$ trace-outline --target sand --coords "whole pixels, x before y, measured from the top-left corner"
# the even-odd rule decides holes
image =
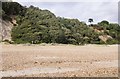
[[[16,77],[75,77],[73,76],[80,77],[117,77],[118,75],[118,45],[86,45],[82,46],[68,45],[54,45],[56,46],[48,45],[16,45],[6,44],[2,44],[2,50],[1,48],[2,54],[2,59],[0,63],[2,66],[2,68],[0,70],[1,76],[6,77],[11,77],[9,76]]]

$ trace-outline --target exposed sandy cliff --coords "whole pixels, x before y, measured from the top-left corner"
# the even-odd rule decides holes
[[[9,21],[5,21],[0,19],[0,40],[11,40],[11,30],[13,26],[13,24]]]

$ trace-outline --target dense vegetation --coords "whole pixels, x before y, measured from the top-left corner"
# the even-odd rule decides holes
[[[28,8],[22,6],[18,3],[14,2],[4,2],[2,6],[3,14],[3,19],[11,20],[13,19],[9,16],[13,15],[15,16],[14,18],[17,22],[14,27],[13,26],[11,37],[12,35],[12,41],[13,39],[14,43],[30,43],[34,44],[45,43],[53,43],[72,44],[77,44],[75,45],[84,44],[115,44],[119,43],[120,35],[120,26],[117,24],[110,23],[107,21],[103,21],[93,25],[94,24],[87,25],[86,23],[82,22],[81,22],[77,19],[70,19],[59,17],[57,17],[52,13],[48,10],[42,10],[37,7],[31,6]],[[89,21],[90,23],[94,21],[90,17]],[[106,40],[101,39],[103,38],[106,39]]]

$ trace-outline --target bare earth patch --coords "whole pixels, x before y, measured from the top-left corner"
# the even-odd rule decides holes
[[[33,76],[42,77],[75,77],[73,76],[82,77],[89,77],[87,76],[96,77],[117,77],[118,75],[118,45],[106,45],[108,46],[102,45],[87,45],[83,46],[65,45],[54,45],[56,46],[47,45],[43,46],[39,45],[29,45],[31,46],[23,45],[8,45],[2,44],[2,62],[0,62],[2,64],[2,68],[0,74],[1,72],[2,76],[7,77],[11,76],[16,77],[22,76],[23,77],[27,76],[28,77],[35,77]]]

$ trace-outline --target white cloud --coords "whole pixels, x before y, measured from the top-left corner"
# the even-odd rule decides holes
[[[17,0],[15,1],[22,2],[118,2],[120,0]]]
[[[111,22],[117,22],[118,20],[118,2],[114,2],[118,0],[111,0],[111,2],[106,2],[109,0],[104,0],[104,2],[20,2],[21,4],[29,6],[27,5],[33,5],[38,7],[42,9],[47,9],[54,13],[57,17],[58,16],[69,18],[77,18],[81,21],[83,21],[88,22],[86,21],[90,18],[93,18],[95,23],[99,22],[103,20],[107,20]],[[85,0],[88,1],[90,0]],[[98,0],[93,0],[96,1]]]

